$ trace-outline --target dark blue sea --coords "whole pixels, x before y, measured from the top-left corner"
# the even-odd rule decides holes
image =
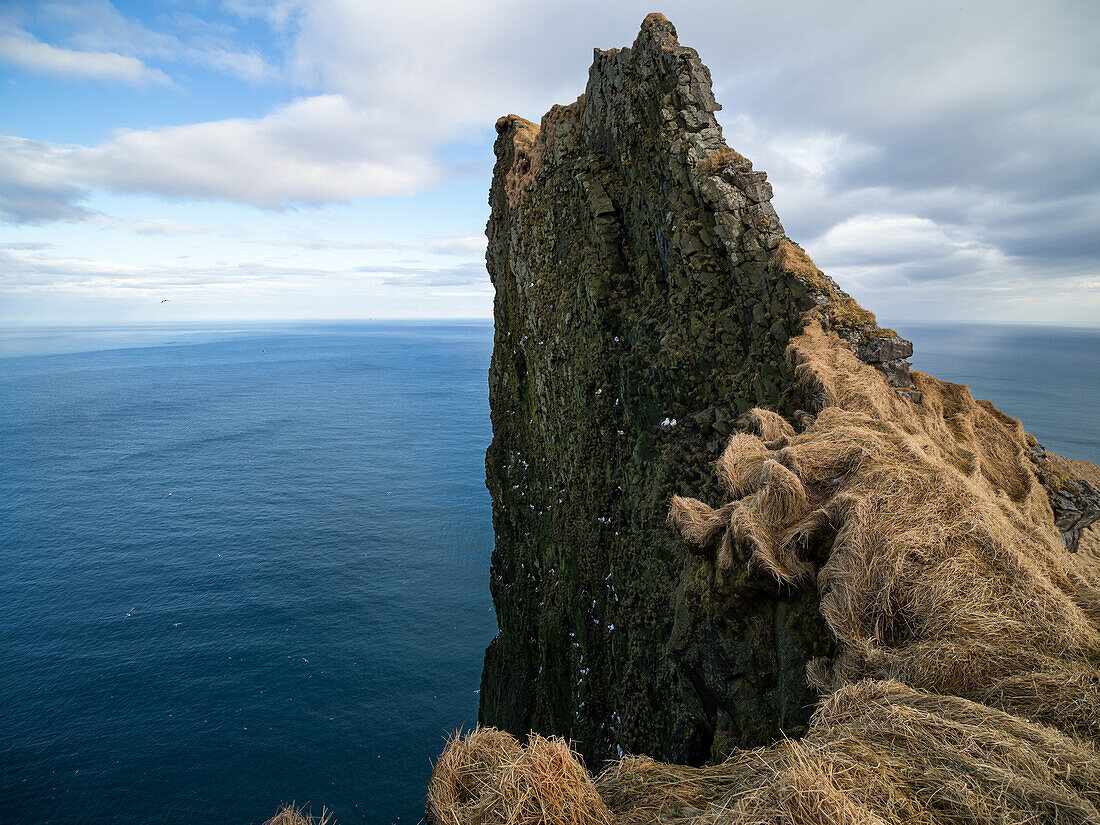
[[[430,767],[447,731],[475,723],[482,652],[496,629],[487,586],[492,524],[484,479],[484,451],[490,439],[486,378],[492,342],[491,325],[370,324],[0,331],[0,820],[15,823],[261,823],[284,801],[326,805],[343,825],[418,821]],[[1100,462],[1097,406],[1100,383],[1100,331],[901,323],[894,326],[917,343],[916,368],[965,384],[1017,417],[1051,450]]]

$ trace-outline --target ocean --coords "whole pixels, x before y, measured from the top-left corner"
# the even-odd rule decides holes
[[[475,724],[482,653],[496,629],[487,583],[492,539],[490,503],[484,485],[484,451],[490,440],[486,377],[492,345],[490,324],[368,323],[0,331],[0,820],[22,823],[261,823],[284,801],[328,806],[340,825],[416,822],[422,815],[425,786],[446,732]],[[914,367],[964,384],[1018,418],[1051,450],[1099,462],[1100,330],[896,323],[916,344]]]

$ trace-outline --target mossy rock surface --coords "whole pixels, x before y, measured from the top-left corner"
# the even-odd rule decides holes
[[[481,693],[480,721],[522,735],[531,730],[573,739],[592,769],[622,750],[679,762],[702,763],[735,746],[754,746],[804,731],[815,697],[805,679],[805,662],[831,645],[811,587],[794,594],[763,575],[720,575],[709,560],[693,554],[665,523],[672,494],[710,495],[715,504],[722,499],[711,465],[741,414],[760,405],[790,417],[811,406],[783,353],[814,298],[805,280],[775,263],[784,236],[765,177],[723,142],[708,72],[692,49],[678,45],[672,25],[657,15],[648,19],[633,48],[596,53],[585,95],[572,105],[555,107],[538,127],[514,115],[499,120],[487,259],[496,292],[496,339],[489,382],[494,438],[485,460],[496,535],[491,586],[501,632],[487,651]]]

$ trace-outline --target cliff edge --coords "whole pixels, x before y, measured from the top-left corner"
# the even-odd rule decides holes
[[[489,383],[494,439],[485,459],[496,534],[491,585],[501,631],[485,655],[480,730],[448,746],[429,790],[429,822],[615,821],[876,822],[1096,821],[1100,816],[1100,566],[1094,523],[1100,514],[1096,466],[1049,455],[1013,420],[959,386],[908,369],[913,347],[837,287],[782,230],[765,175],[722,140],[708,71],[662,15],[653,14],[631,48],[596,52],[585,95],[533,124],[514,115],[498,120],[487,261],[496,289],[496,339]],[[576,757],[594,768],[612,762],[592,781]]]

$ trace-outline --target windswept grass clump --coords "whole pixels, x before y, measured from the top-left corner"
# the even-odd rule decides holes
[[[325,808],[319,817],[313,817],[310,810],[303,806],[298,806],[294,803],[281,807],[273,817],[266,821],[263,825],[336,825],[330,814]]]
[[[675,497],[669,518],[689,542],[714,552],[719,570],[729,570],[735,544],[751,550],[751,564],[786,584],[817,584],[822,614],[841,647],[834,662],[815,662],[810,675],[826,692],[865,678],[897,679],[913,687],[987,703],[1086,737],[1100,738],[1100,568],[1064,550],[1046,493],[1036,479],[1022,426],[987,403],[974,401],[967,388],[915,373],[921,404],[899,397],[876,370],[860,363],[838,337],[811,321],[788,348],[798,376],[815,392],[821,409],[801,433],[777,423],[775,414],[756,410],[746,421],[758,434],[735,434],[715,467],[732,500],[716,509],[693,499]],[[832,548],[826,562],[815,570],[806,550],[828,538]]]
[[[491,737],[496,751],[522,748],[510,735],[484,728],[450,744],[433,777],[427,814],[428,824],[472,825],[480,823],[598,825],[647,825],[651,823],[706,825],[962,825],[972,823],[1047,823],[1051,825],[1083,825],[1100,821],[1100,753],[1092,746],[1056,730],[959,697],[928,694],[892,681],[861,681],[834,692],[816,710],[809,733],[800,740],[785,740],[772,747],[736,752],[722,763],[697,768],[660,763],[643,756],[627,756],[607,767],[593,782],[566,747],[555,755],[564,762],[552,771],[533,775],[503,769],[485,774],[475,767],[486,805],[440,807],[441,798],[431,793],[451,780],[467,749],[482,751],[481,737]],[[585,804],[568,807],[557,801],[585,792]]]
[[[426,815],[428,822],[440,825],[518,825],[522,823],[557,823],[561,825],[610,825],[611,817],[580,760],[563,739],[532,734],[523,747],[510,735],[492,728],[478,728],[466,735],[452,738],[436,765],[428,792]]]
[[[737,151],[727,146],[722,146],[696,162],[696,167],[702,174],[707,176],[716,174],[720,168],[729,164],[748,165],[747,159]]]
[[[806,252],[796,243],[784,238],[772,254],[771,265],[775,270],[798,278],[823,301],[822,308],[832,326],[857,331],[869,337],[892,337],[898,334],[892,329],[879,327],[875,315],[863,307],[853,298],[840,291],[836,284],[818,268]]]
[[[833,693],[816,711],[809,734],[799,741],[786,740],[773,747],[735,753],[723,763],[697,768],[661,764],[643,757],[628,757],[609,767],[595,783],[620,825],[648,823],[687,823],[857,825],[1000,823],[1092,823],[1100,820],[1100,753],[1090,746],[1051,729],[960,698],[919,692],[895,682],[863,681]]]

